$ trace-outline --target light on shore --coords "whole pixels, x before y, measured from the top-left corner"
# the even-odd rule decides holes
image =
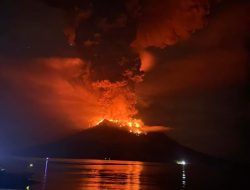
[[[175,162],[179,165],[186,165],[188,163],[184,160],[180,160]]]

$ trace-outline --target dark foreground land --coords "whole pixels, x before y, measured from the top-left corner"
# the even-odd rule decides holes
[[[176,160],[185,159],[196,161],[202,161],[211,162],[216,161],[208,156],[181,145],[164,134],[159,132],[144,134],[138,136],[127,131],[127,130],[104,123],[100,125],[83,131],[79,133],[52,143],[34,147],[21,152],[20,154],[28,156],[39,157],[71,158],[88,159],[102,159],[125,160],[160,162],[172,161]]]

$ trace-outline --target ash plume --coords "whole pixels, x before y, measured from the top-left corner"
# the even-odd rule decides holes
[[[63,11],[65,26],[62,30],[66,37],[69,45],[78,53],[79,57],[50,57],[52,58],[43,57],[25,61],[23,68],[19,68],[18,64],[18,60],[8,60],[13,63],[13,67],[4,65],[1,69],[3,78],[7,81],[12,88],[16,87],[13,94],[17,92],[21,94],[20,97],[22,103],[22,97],[31,101],[28,104],[35,102],[42,111],[48,113],[51,117],[62,118],[63,122],[78,129],[90,125],[90,123],[104,117],[111,117],[117,119],[125,119],[138,117],[139,113],[137,107],[143,102],[142,97],[138,95],[138,86],[143,83],[145,74],[151,70],[156,58],[147,47],[152,46],[163,48],[162,43],[155,42],[155,36],[159,30],[163,32],[158,35],[164,41],[163,43],[170,45],[168,35],[160,35],[174,30],[172,25],[166,25],[169,18],[174,18],[173,23],[181,23],[185,22],[184,15],[175,18],[176,12],[186,10],[186,14],[191,9],[192,15],[190,19],[195,16],[195,9],[200,10],[201,13],[197,14],[197,20],[198,24],[191,25],[194,31],[204,26],[208,12],[208,1],[194,1],[193,7],[183,1],[179,1],[127,0],[129,1],[117,0],[104,1],[98,0],[75,0],[71,1],[63,0],[43,0],[46,4]],[[160,8],[162,4],[168,10],[161,14],[155,9]],[[187,38],[191,33],[185,32]],[[163,28],[154,27],[154,22],[158,26]],[[184,26],[180,31],[186,29]],[[189,8],[184,9],[185,5]],[[188,32],[192,29],[187,28]],[[20,107],[26,107],[21,104]],[[144,39],[145,35],[147,40]]]
[[[39,139],[43,141],[49,138],[82,129],[99,121],[104,117],[126,118],[130,117],[142,120],[148,127],[147,131],[160,130],[157,126],[174,127],[173,131],[168,134],[182,143],[201,151],[219,155],[241,150],[242,139],[247,139],[247,99],[249,51],[249,2],[245,0],[232,0],[226,1],[210,0],[78,0],[3,0],[1,16],[2,20],[0,66],[1,112],[0,116],[1,124],[1,139],[14,140],[24,136],[20,143]]]
[[[97,0],[73,1],[43,0],[50,5],[62,9],[66,18],[64,32],[70,46],[75,46],[85,63],[89,65],[90,71],[90,75],[89,79],[95,92],[99,98],[98,103],[103,113],[103,117],[111,117],[117,119],[132,118],[138,114],[136,107],[138,103],[138,97],[136,94],[136,85],[143,82],[144,74],[151,70],[156,60],[154,56],[148,48],[152,47],[163,48],[170,46],[180,41],[188,39],[192,33],[202,28],[206,25],[206,17],[209,13],[210,5],[216,1],[202,0],[193,0],[189,1],[183,0],[126,0],[128,1],[121,0],[99,1]]]
[[[141,8],[141,12],[138,17],[138,25],[135,39],[132,44],[133,47],[140,50],[149,47],[155,47],[164,48],[173,45],[178,42],[188,39],[193,33],[202,28],[206,25],[207,21],[207,16],[210,12],[211,5],[215,1],[205,0],[192,0],[188,1],[184,0],[157,0],[153,1],[149,0],[145,1]]]

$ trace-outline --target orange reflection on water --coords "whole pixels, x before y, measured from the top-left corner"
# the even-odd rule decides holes
[[[103,160],[105,161],[99,160],[95,160],[96,163],[92,165],[86,165],[84,166],[84,170],[82,170],[81,187],[82,190],[101,190],[105,189],[118,190],[139,190],[140,188],[140,176],[143,168],[143,164],[141,162],[127,161],[123,161]]]

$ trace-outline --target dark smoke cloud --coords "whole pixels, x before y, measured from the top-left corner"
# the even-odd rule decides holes
[[[66,20],[66,25],[64,29],[70,45],[74,45],[83,59],[92,64],[91,65],[96,74],[92,77],[98,80],[103,79],[120,80],[124,71],[127,69],[132,69],[134,70],[139,67],[139,60],[137,56],[130,47],[130,44],[135,36],[135,25],[134,21],[130,19],[126,9],[126,5],[124,1],[120,0],[104,1],[93,0],[91,1],[53,1],[47,0],[45,2],[52,6],[57,7],[63,10]]]
[[[103,76],[103,78],[117,78],[117,73],[120,75],[125,68],[133,67],[132,65],[140,65],[139,61],[139,57],[130,47],[135,48],[139,53],[143,54],[142,50],[151,46],[163,48],[184,40],[188,39],[190,35],[199,29],[203,28],[206,23],[206,17],[209,13],[211,6],[217,1],[201,0],[194,0],[190,1],[180,0],[129,0],[125,1],[121,0],[101,1],[96,0],[82,1],[71,1],[43,0],[48,4],[59,8],[63,10],[65,14],[67,22],[64,31],[67,37],[70,45],[76,45],[84,59],[91,61],[99,75]],[[115,69],[118,71],[114,77],[114,72],[109,71]],[[126,66],[121,69],[121,65]]]
[[[159,64],[151,71],[153,72],[147,74],[144,83],[141,84],[141,92],[154,95],[161,94],[175,94],[184,90],[187,92],[196,93],[192,90],[197,88],[197,92],[204,90],[208,90],[225,86],[236,85],[240,84],[245,85],[247,80],[247,69],[248,53],[247,42],[249,38],[249,21],[247,12],[249,8],[245,3],[239,3],[239,5],[231,4],[233,5],[228,6],[213,17],[210,18],[210,22],[204,30],[191,37],[188,41],[179,44],[175,46],[163,49],[156,49],[152,50],[157,58]],[[166,81],[166,83],[162,83],[161,81]],[[146,85],[150,88],[148,91]],[[190,74],[195,72],[195,75]]]
[[[206,0],[193,0],[189,1],[183,0],[170,0],[166,1],[162,0],[157,0],[153,1],[145,1],[143,8],[142,6],[141,14],[138,20],[139,21],[136,38],[134,42],[133,41],[133,46],[138,49],[141,49],[153,46],[163,48],[174,44],[181,41],[188,39],[192,33],[199,29],[203,28],[206,23],[206,17],[209,13],[210,1]]]
[[[247,119],[249,113],[248,109],[247,91],[249,83],[249,26],[249,3],[245,1],[237,2],[231,2],[220,7],[217,12],[210,16],[209,22],[203,30],[193,35],[189,40],[164,49],[157,49],[151,50],[157,58],[158,63],[145,77],[144,83],[141,83],[138,89],[138,94],[142,97],[146,98],[146,102],[149,107],[141,109],[141,112],[149,123],[156,123],[159,125],[166,123],[170,126],[176,128],[170,134],[181,142],[199,150],[222,156],[235,156],[235,159],[247,158],[248,143],[246,141],[249,132]]]
[[[136,35],[134,40],[133,45],[136,49],[146,48],[151,46],[160,47],[165,47],[176,43],[183,40],[188,39],[190,35],[199,29],[203,28],[206,23],[206,16],[209,14],[211,6],[218,2],[218,0],[193,0],[189,1],[181,0],[115,0],[103,1],[93,0],[77,1],[79,0],[71,1],[43,0],[50,5],[61,8],[65,11],[66,19],[68,20],[68,24],[66,27],[66,35],[68,36],[69,42],[72,46],[77,40],[77,34],[82,35],[78,30],[80,26],[85,21],[89,19],[92,21],[92,26],[85,25],[85,29],[89,27],[93,27],[98,29],[99,24],[99,30],[107,30],[115,28],[128,26],[126,22],[129,19],[136,24]]]

